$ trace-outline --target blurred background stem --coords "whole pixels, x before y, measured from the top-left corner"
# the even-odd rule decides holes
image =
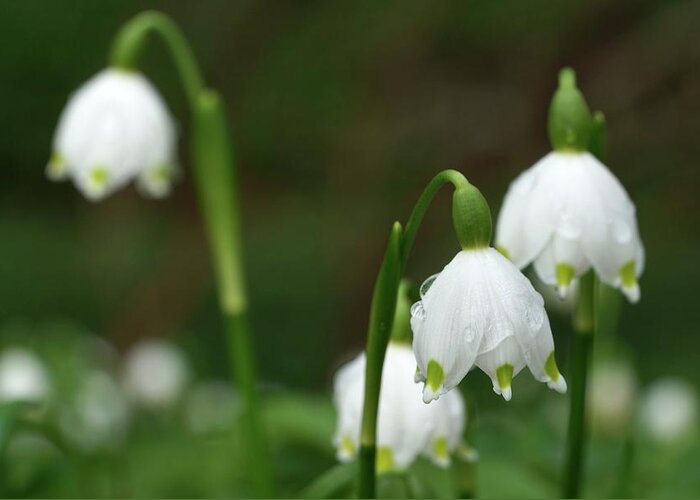
[[[247,316],[248,305],[243,262],[237,180],[229,132],[224,108],[218,93],[205,87],[194,54],[178,27],[166,16],[158,12],[146,12],[129,21],[117,35],[111,57],[112,65],[127,70],[135,70],[149,33],[157,34],[165,43],[178,71],[193,114],[192,154],[194,175],[200,209],[203,216],[217,279],[220,309],[224,319],[229,352],[228,359],[244,403],[243,418],[243,433],[251,478],[256,493],[262,497],[272,496],[272,475],[266,442],[261,423],[256,381],[256,372]]]

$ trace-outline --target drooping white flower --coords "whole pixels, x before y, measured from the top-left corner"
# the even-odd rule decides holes
[[[187,361],[181,350],[170,342],[158,339],[152,339],[139,342],[133,346],[127,354],[124,367],[123,380],[127,395],[137,403],[143,406],[156,409],[171,406],[180,398],[190,378],[190,369]]]
[[[663,443],[671,443],[698,430],[698,402],[697,393],[694,387],[684,380],[670,377],[655,381],[645,392],[641,406],[640,422],[645,434],[654,440]]]
[[[426,403],[436,399],[456,386],[475,364],[491,378],[495,392],[510,401],[512,394],[511,379],[527,365],[535,378],[561,393],[566,392],[566,382],[556,366],[552,333],[542,299],[522,273],[507,259],[492,247],[460,251],[441,273],[428,279],[421,288],[422,300],[413,305],[411,323],[414,334],[413,347],[418,364],[416,380],[424,382],[423,398]]]
[[[423,452],[437,464],[443,466],[449,463],[450,455],[461,441],[466,418],[463,400],[457,391],[436,405],[425,405],[421,399],[421,389],[413,380],[416,364],[411,348],[406,345],[391,342],[388,347],[383,370],[378,412],[377,449],[377,468],[379,472],[405,469]],[[362,354],[338,370],[334,382],[334,400],[338,415],[338,419],[334,441],[339,461],[349,461],[354,459],[359,449],[365,378],[365,356]]]
[[[616,359],[603,361],[594,365],[590,382],[587,389],[589,394],[586,399],[589,413],[592,421],[593,427],[605,433],[617,433],[625,429],[629,424],[634,413],[637,390],[637,379],[631,366],[623,360]]]
[[[644,249],[639,235],[634,205],[622,185],[606,166],[588,152],[565,152],[555,151],[548,154],[529,169],[520,174],[510,186],[499,215],[496,234],[496,244],[521,269],[532,263],[539,277],[546,283],[557,287],[562,298],[566,295],[572,280],[583,275],[592,267],[603,282],[620,289],[632,303],[639,300],[640,292],[637,280],[644,268]]]
[[[176,136],[173,120],[165,104],[157,91],[141,73],[115,69],[106,69],[94,76],[72,95],[60,118],[54,140],[53,153],[47,168],[47,176],[54,180],[71,178],[80,191],[90,200],[102,199],[135,179],[143,192],[153,197],[163,197],[169,193],[175,170],[175,156]]]
[[[0,403],[13,402],[21,402],[40,403],[47,397],[49,390],[49,383],[45,368],[42,363],[32,352],[20,347],[13,347],[4,350],[0,355]]]
[[[123,441],[129,426],[131,413],[127,400],[118,384],[108,373],[97,370],[88,373],[81,382],[72,398],[62,402],[63,406],[59,420],[59,428],[68,442],[85,451],[94,451],[100,449],[114,449],[119,447]]]

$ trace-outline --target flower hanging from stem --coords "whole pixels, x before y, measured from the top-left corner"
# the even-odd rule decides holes
[[[635,206],[621,184],[607,167],[587,150],[590,145],[592,125],[603,116],[591,117],[583,97],[576,87],[574,72],[568,68],[561,71],[559,87],[552,101],[549,120],[550,140],[554,149],[516,179],[509,188],[497,222],[496,245],[520,269],[532,263],[538,275],[545,283],[556,286],[561,297],[565,297],[573,280],[582,276],[592,267],[601,280],[611,286],[620,288],[630,302],[637,302],[640,297],[638,279],[643,270],[645,256],[637,225]]]

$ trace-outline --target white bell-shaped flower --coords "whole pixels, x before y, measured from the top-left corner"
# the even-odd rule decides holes
[[[0,352],[0,403],[15,402],[40,403],[46,399],[49,391],[49,382],[43,363],[31,352],[21,347],[12,347]]]
[[[377,471],[382,472],[405,469],[422,453],[427,454],[436,464],[445,465],[449,463],[450,455],[461,441],[466,415],[461,395],[455,391],[451,398],[440,401],[440,405],[425,405],[421,399],[421,389],[413,380],[416,369],[416,362],[410,346],[392,342],[388,346],[383,370],[378,413],[377,446]],[[362,354],[338,370],[334,382],[334,401],[339,416],[334,441],[339,461],[354,460],[360,445],[360,433],[363,405],[365,377],[365,355]]]
[[[127,395],[139,405],[154,409],[169,407],[178,401],[182,395],[190,379],[190,368],[186,358],[178,347],[167,341],[157,339],[143,340],[132,347],[127,354],[124,365],[123,382]]]
[[[537,380],[562,393],[566,391],[566,382],[556,366],[552,333],[541,295],[537,293],[524,275],[507,259],[492,247],[460,251],[441,273],[428,279],[421,288],[422,300],[413,305],[411,312],[411,324],[414,334],[413,346],[418,365],[416,380],[424,382],[423,399],[426,403],[436,399],[456,386],[475,364],[491,378],[495,392],[510,401],[512,394],[511,379],[527,366]]]
[[[572,280],[583,275],[592,267],[604,283],[620,288],[631,302],[639,301],[640,292],[637,280],[644,267],[644,250],[639,236],[634,205],[622,185],[606,166],[588,152],[555,152],[548,154],[532,167],[519,175],[509,188],[499,215],[495,244],[521,269],[532,263],[539,277],[547,284],[557,286],[561,296],[565,297]]]
[[[152,84],[141,73],[115,69],[106,69],[94,76],[72,95],[60,118],[54,140],[53,153],[47,168],[47,176],[54,180],[71,178],[80,191],[90,200],[102,199],[135,179],[140,189],[146,194],[153,197],[163,197],[169,193],[175,170],[175,158],[176,136],[174,122],[164,102]]]

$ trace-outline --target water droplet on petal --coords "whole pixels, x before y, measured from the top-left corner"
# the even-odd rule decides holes
[[[619,244],[623,244],[627,243],[631,240],[632,236],[632,229],[629,224],[622,219],[618,218],[612,221],[611,230],[614,241]]]
[[[411,310],[410,311],[411,317],[418,319],[424,319],[426,315],[425,312],[422,301],[418,301],[411,306]]]
[[[473,342],[476,336],[476,332],[472,326],[468,326],[464,328],[463,332],[464,340],[467,342]]]
[[[437,273],[427,278],[423,283],[420,288],[420,295],[422,299],[426,297],[425,296],[432,285],[433,283],[439,275],[441,273]]]
[[[537,301],[528,301],[524,310],[527,325],[531,332],[536,333],[541,327],[544,322],[544,318],[545,314],[544,309]]]

